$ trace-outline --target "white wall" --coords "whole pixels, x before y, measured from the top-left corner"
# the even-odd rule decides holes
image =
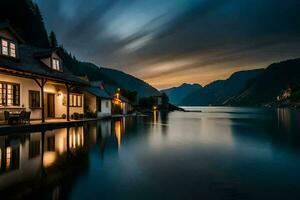
[[[107,116],[111,115],[111,100],[109,99],[101,99],[101,112],[99,112],[97,113],[97,117],[100,117]]]
[[[27,111],[31,111],[31,119],[41,119],[41,109],[30,109],[29,106],[29,90],[40,91],[40,88],[34,80],[13,76],[0,74],[0,81],[14,83],[20,84],[20,106],[0,106],[0,119],[3,120],[4,118],[4,113],[3,115],[4,110],[12,108],[17,109],[17,108],[22,109],[26,109]]]

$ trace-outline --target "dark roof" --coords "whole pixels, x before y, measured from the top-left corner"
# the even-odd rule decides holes
[[[105,92],[111,99],[116,93],[118,88],[116,86],[108,84],[104,84],[103,83],[102,81],[92,81],[94,82],[90,82],[91,86],[91,88],[98,88],[100,91],[101,89],[100,87],[101,83],[104,85],[104,89],[102,89],[102,93],[103,92]],[[123,102],[130,103],[130,100],[125,97],[121,95],[120,98],[121,101]]]
[[[82,84],[87,85],[88,83],[87,81],[83,80],[76,76],[71,73],[67,68],[62,65],[64,71],[57,71],[50,68],[45,64],[41,62],[39,58],[36,58],[36,55],[47,52],[48,53],[54,50],[48,49],[43,49],[28,45],[23,44],[19,45],[18,52],[19,54],[17,59],[12,58],[4,56],[0,56],[0,67],[8,69],[13,70],[30,73],[34,75],[41,76],[51,79],[76,84]]]
[[[92,94],[98,97],[109,99],[113,98],[105,91],[106,90],[99,88],[101,87],[89,87],[85,89],[87,90],[87,91]]]
[[[46,50],[42,50],[38,52],[37,51],[34,55],[34,57],[39,58],[43,58],[50,57],[55,50],[53,49],[48,49]]]
[[[0,30],[2,29],[6,29],[10,31],[17,39],[19,42],[24,43],[24,41],[22,37],[18,35],[16,31],[12,28],[8,20],[3,20],[5,21],[1,21],[0,24]]]

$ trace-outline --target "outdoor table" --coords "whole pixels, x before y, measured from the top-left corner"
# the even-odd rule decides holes
[[[11,126],[12,124],[13,126],[14,122],[18,123],[20,116],[20,112],[11,112],[9,113],[9,117],[8,121]]]

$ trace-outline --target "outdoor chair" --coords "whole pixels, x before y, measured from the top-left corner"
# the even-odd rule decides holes
[[[23,124],[25,121],[26,111],[21,111],[20,116],[19,114],[18,124]]]
[[[4,111],[4,117],[5,123],[9,124],[9,111]]]
[[[25,118],[25,122],[29,124],[30,124],[30,120],[31,112],[26,112]]]

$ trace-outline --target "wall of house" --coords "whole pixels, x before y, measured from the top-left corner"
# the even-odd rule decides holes
[[[67,99],[66,101],[67,95],[67,91],[65,86],[51,83],[47,83],[44,88],[44,92],[46,93],[50,93],[55,95],[55,118],[62,118],[63,113],[64,114],[67,114],[67,104],[66,106]],[[83,96],[82,101],[82,106],[80,107],[70,107],[70,116],[75,113],[79,113],[80,114],[84,113],[84,94]],[[47,108],[45,111],[46,117],[47,115]],[[45,106],[47,105],[45,100]],[[46,99],[46,94],[45,97]]]
[[[101,112],[98,112],[97,115],[99,117],[107,116],[111,115],[111,100],[109,99],[101,99]]]
[[[83,106],[88,107],[88,110],[94,113],[96,113],[97,109],[96,104],[96,96],[93,95],[87,92],[85,92],[84,95],[84,101],[85,105]]]
[[[59,62],[62,63],[62,61],[60,57],[54,52],[53,54],[52,52],[52,57],[44,58],[41,59],[42,62],[50,68],[52,68],[51,63],[51,58],[55,58],[61,61]]]
[[[3,82],[7,82],[20,84],[20,105],[18,106],[0,106],[0,120],[4,120],[4,110],[9,110],[14,111],[12,110],[18,111],[22,110],[31,111],[31,119],[41,119],[41,109],[30,109],[29,106],[29,90],[40,91],[40,88],[34,80],[13,76],[8,75],[0,74],[0,80]]]

